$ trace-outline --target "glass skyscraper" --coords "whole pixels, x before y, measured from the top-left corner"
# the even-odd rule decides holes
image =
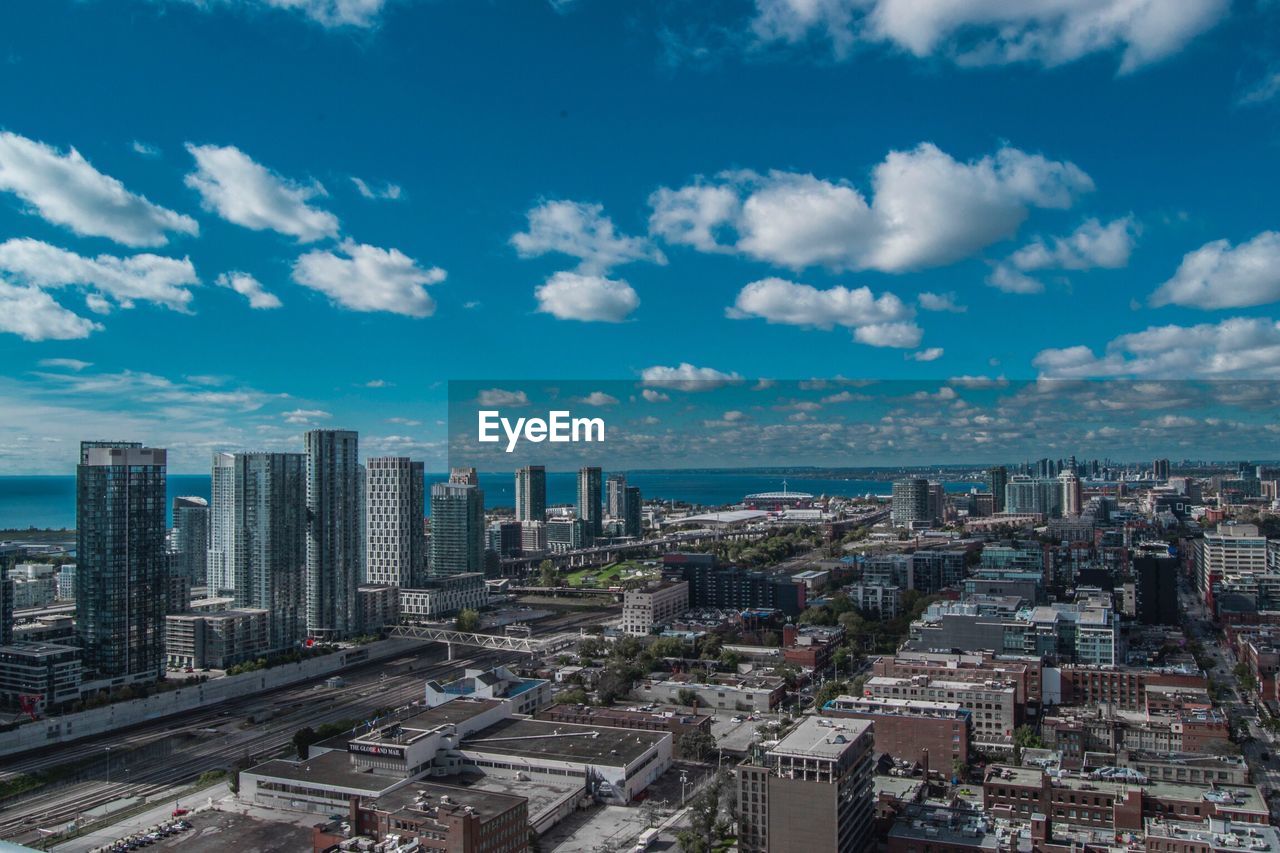
[[[546,476],[545,467],[540,465],[529,465],[518,469],[515,474],[515,512],[517,521],[545,521],[546,513]]]
[[[358,461],[358,436],[356,432],[343,430],[312,430],[305,434],[306,458],[306,506],[308,514],[306,544],[306,625],[310,637],[336,639],[353,635],[361,629],[358,587],[364,575],[365,536],[364,531],[364,472]]]
[[[602,534],[602,470],[598,467],[582,467],[578,473],[578,494],[577,505],[578,517],[586,523],[586,536],[590,541]]]
[[[434,483],[431,488],[431,535],[429,551],[429,573],[433,578],[468,572],[483,572],[484,524],[484,493],[479,487],[468,482]]]
[[[164,630],[169,559],[166,544],[166,450],[143,447],[140,443],[82,441],[77,476],[77,522],[76,625],[87,679],[119,679],[124,683],[156,680],[162,675],[164,663]]]

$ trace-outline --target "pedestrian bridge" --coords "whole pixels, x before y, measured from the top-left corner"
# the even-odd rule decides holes
[[[459,645],[489,650],[517,652],[533,655],[550,653],[569,647],[578,640],[577,634],[561,634],[540,638],[475,633],[422,625],[403,625],[390,628],[390,636],[447,643],[449,660],[454,660],[454,646]]]

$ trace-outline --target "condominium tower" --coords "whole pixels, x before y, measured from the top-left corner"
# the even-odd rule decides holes
[[[335,639],[352,635],[360,629],[360,614],[357,590],[364,574],[365,537],[364,533],[363,470],[358,461],[358,437],[356,432],[341,430],[312,430],[305,434],[306,458],[306,505],[308,514],[306,548],[306,629],[312,637]]]

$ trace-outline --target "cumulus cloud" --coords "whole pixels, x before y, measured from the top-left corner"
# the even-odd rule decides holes
[[[82,317],[58,304],[49,294],[39,288],[16,286],[0,280],[0,331],[17,335],[27,341],[64,340],[86,338],[93,332],[102,328],[100,324]]]
[[[504,389],[495,388],[482,390],[478,393],[477,402],[482,406],[508,407],[528,405],[529,400],[526,392],[522,390],[514,391]]]
[[[243,272],[230,272],[219,275],[215,281],[218,286],[229,288],[247,299],[251,308],[256,309],[274,309],[282,306],[281,300],[275,295],[265,290],[262,284],[251,274]]]
[[[590,322],[622,322],[641,304],[637,293],[626,281],[595,275],[572,272],[557,272],[535,290],[539,312],[550,314],[560,319]]]
[[[603,391],[595,391],[583,397],[578,401],[587,405],[601,407],[617,405],[619,401],[617,398]]]
[[[1235,308],[1253,306],[1280,301],[1280,232],[1264,231],[1248,241],[1235,246],[1225,239],[1210,242],[1184,256],[1172,278],[1162,284],[1150,297],[1151,305],[1158,306],[1173,304],[1204,309]]]
[[[84,370],[92,366],[91,362],[70,358],[46,358],[39,361],[39,366],[50,368],[59,368],[79,372]]]
[[[157,246],[167,243],[169,232],[197,235],[198,225],[194,219],[154,204],[142,196],[129,192],[120,181],[97,170],[73,147],[64,152],[53,147],[11,132],[0,132],[0,191],[12,193],[22,200],[32,212],[49,222],[69,229],[78,235],[105,237],[128,246]]]
[[[839,270],[877,270],[894,273],[949,264],[1014,234],[1033,208],[1068,208],[1078,195],[1094,188],[1091,179],[1075,165],[1008,147],[976,160],[961,163],[928,142],[913,149],[891,152],[872,172],[870,200],[851,183],[791,172],[725,172],[714,183],[699,179],[681,190],[660,189],[651,196],[650,229],[670,243],[689,245],[702,251],[737,251],[750,257],[796,269],[817,265]]]
[[[637,261],[649,261],[660,264],[666,264],[665,256],[646,238],[619,234],[610,218],[604,214],[602,205],[562,200],[544,202],[527,212],[527,230],[513,235],[510,241],[521,257],[534,257],[552,253],[564,254],[579,259],[581,271],[599,273],[621,264]]]
[[[1229,0],[1026,0],[1013,3],[1003,0],[756,0],[756,13],[752,21],[753,34],[762,42],[800,43],[816,37],[829,42],[836,57],[845,57],[860,43],[886,43],[917,57],[944,56],[961,65],[997,65],[1026,62],[1055,67],[1095,53],[1120,53],[1120,73],[1126,73],[1168,57],[1223,19],[1229,10]]]
[[[314,250],[303,255],[295,261],[292,272],[293,281],[325,294],[339,305],[359,312],[386,312],[415,317],[427,317],[434,313],[435,303],[425,287],[444,281],[447,272],[437,267],[423,268],[413,259],[395,249],[384,249],[347,239],[335,250]]]
[[[352,28],[363,29],[377,26],[388,0],[170,0],[209,10],[225,7],[241,7],[254,10],[273,9],[295,12],[315,23],[327,28]]]
[[[724,385],[741,381],[742,377],[736,372],[727,373],[710,367],[697,367],[685,361],[676,366],[651,366],[640,371],[644,385],[686,391],[710,390]]]
[[[286,178],[259,164],[235,146],[197,145],[188,143],[187,149],[196,161],[196,170],[186,176],[185,183],[200,194],[203,206],[230,222],[254,230],[270,230],[296,238],[300,244],[338,235],[339,220],[332,213],[312,206],[309,200],[328,195],[320,183],[301,184]]]
[[[652,403],[669,401],[670,397],[666,394],[651,388],[647,388],[642,391],[642,399]]]
[[[918,297],[918,304],[922,310],[937,312],[964,313],[968,311],[967,307],[957,304],[955,292],[939,293],[921,292]]]
[[[192,298],[188,286],[200,284],[194,268],[189,258],[177,259],[146,253],[125,257],[101,255],[91,258],[30,238],[19,238],[0,243],[0,271],[17,283],[44,289],[74,286],[86,288],[95,299],[89,303],[105,314],[112,306],[107,297],[120,307],[130,308],[138,301],[152,302],[179,311],[186,311]]]
[[[1016,251],[1005,260],[995,266],[988,278],[988,284],[1007,293],[1035,293],[1043,291],[1043,284],[1027,273],[1050,270],[1118,269],[1127,266],[1139,231],[1138,224],[1131,215],[1104,224],[1095,218],[1088,219],[1069,235],[1036,239]]]
[[[914,311],[893,294],[887,292],[877,297],[867,286],[853,289],[837,286],[824,290],[778,278],[769,278],[747,284],[739,293],[734,305],[726,311],[727,316],[737,319],[757,317],[772,323],[803,326],[829,330],[837,325],[853,329],[855,340],[875,346],[916,346],[923,332],[909,320],[914,316]]]
[[[398,200],[402,194],[402,189],[399,185],[389,182],[380,187],[373,186],[359,177],[352,176],[351,179],[360,195],[366,199],[385,200]]]
[[[1269,378],[1280,375],[1280,325],[1268,318],[1228,318],[1216,324],[1153,326],[1139,332],[1122,335],[1110,341],[1100,355],[1086,345],[1042,350],[1032,361],[1044,378],[1124,377],[1159,378],[1218,377]]]
[[[906,358],[919,362],[931,362],[936,360],[944,354],[944,349],[940,347],[931,347],[912,353],[907,354]]]

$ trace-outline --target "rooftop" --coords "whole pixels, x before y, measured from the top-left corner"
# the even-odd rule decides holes
[[[524,798],[473,787],[464,787],[424,782],[415,782],[365,802],[369,808],[387,812],[404,810],[425,811],[442,808],[448,811],[461,810],[468,807],[482,819],[490,818],[504,813],[523,802]]]
[[[466,738],[459,748],[465,751],[492,753],[521,757],[582,763],[587,762],[618,766],[630,764],[670,735],[666,733],[598,726],[591,726],[518,718],[510,718],[487,728],[478,736]]]
[[[829,758],[834,759],[844,754],[861,735],[870,731],[872,727],[871,721],[853,720],[843,718],[805,717],[797,726],[769,750],[770,755]]]
[[[377,796],[404,783],[404,776],[380,773],[372,769],[358,770],[350,763],[350,759],[345,752],[331,751],[306,760],[292,761],[279,759],[267,761],[252,768],[247,772],[253,775],[313,784],[321,787],[341,789],[370,796]]]

